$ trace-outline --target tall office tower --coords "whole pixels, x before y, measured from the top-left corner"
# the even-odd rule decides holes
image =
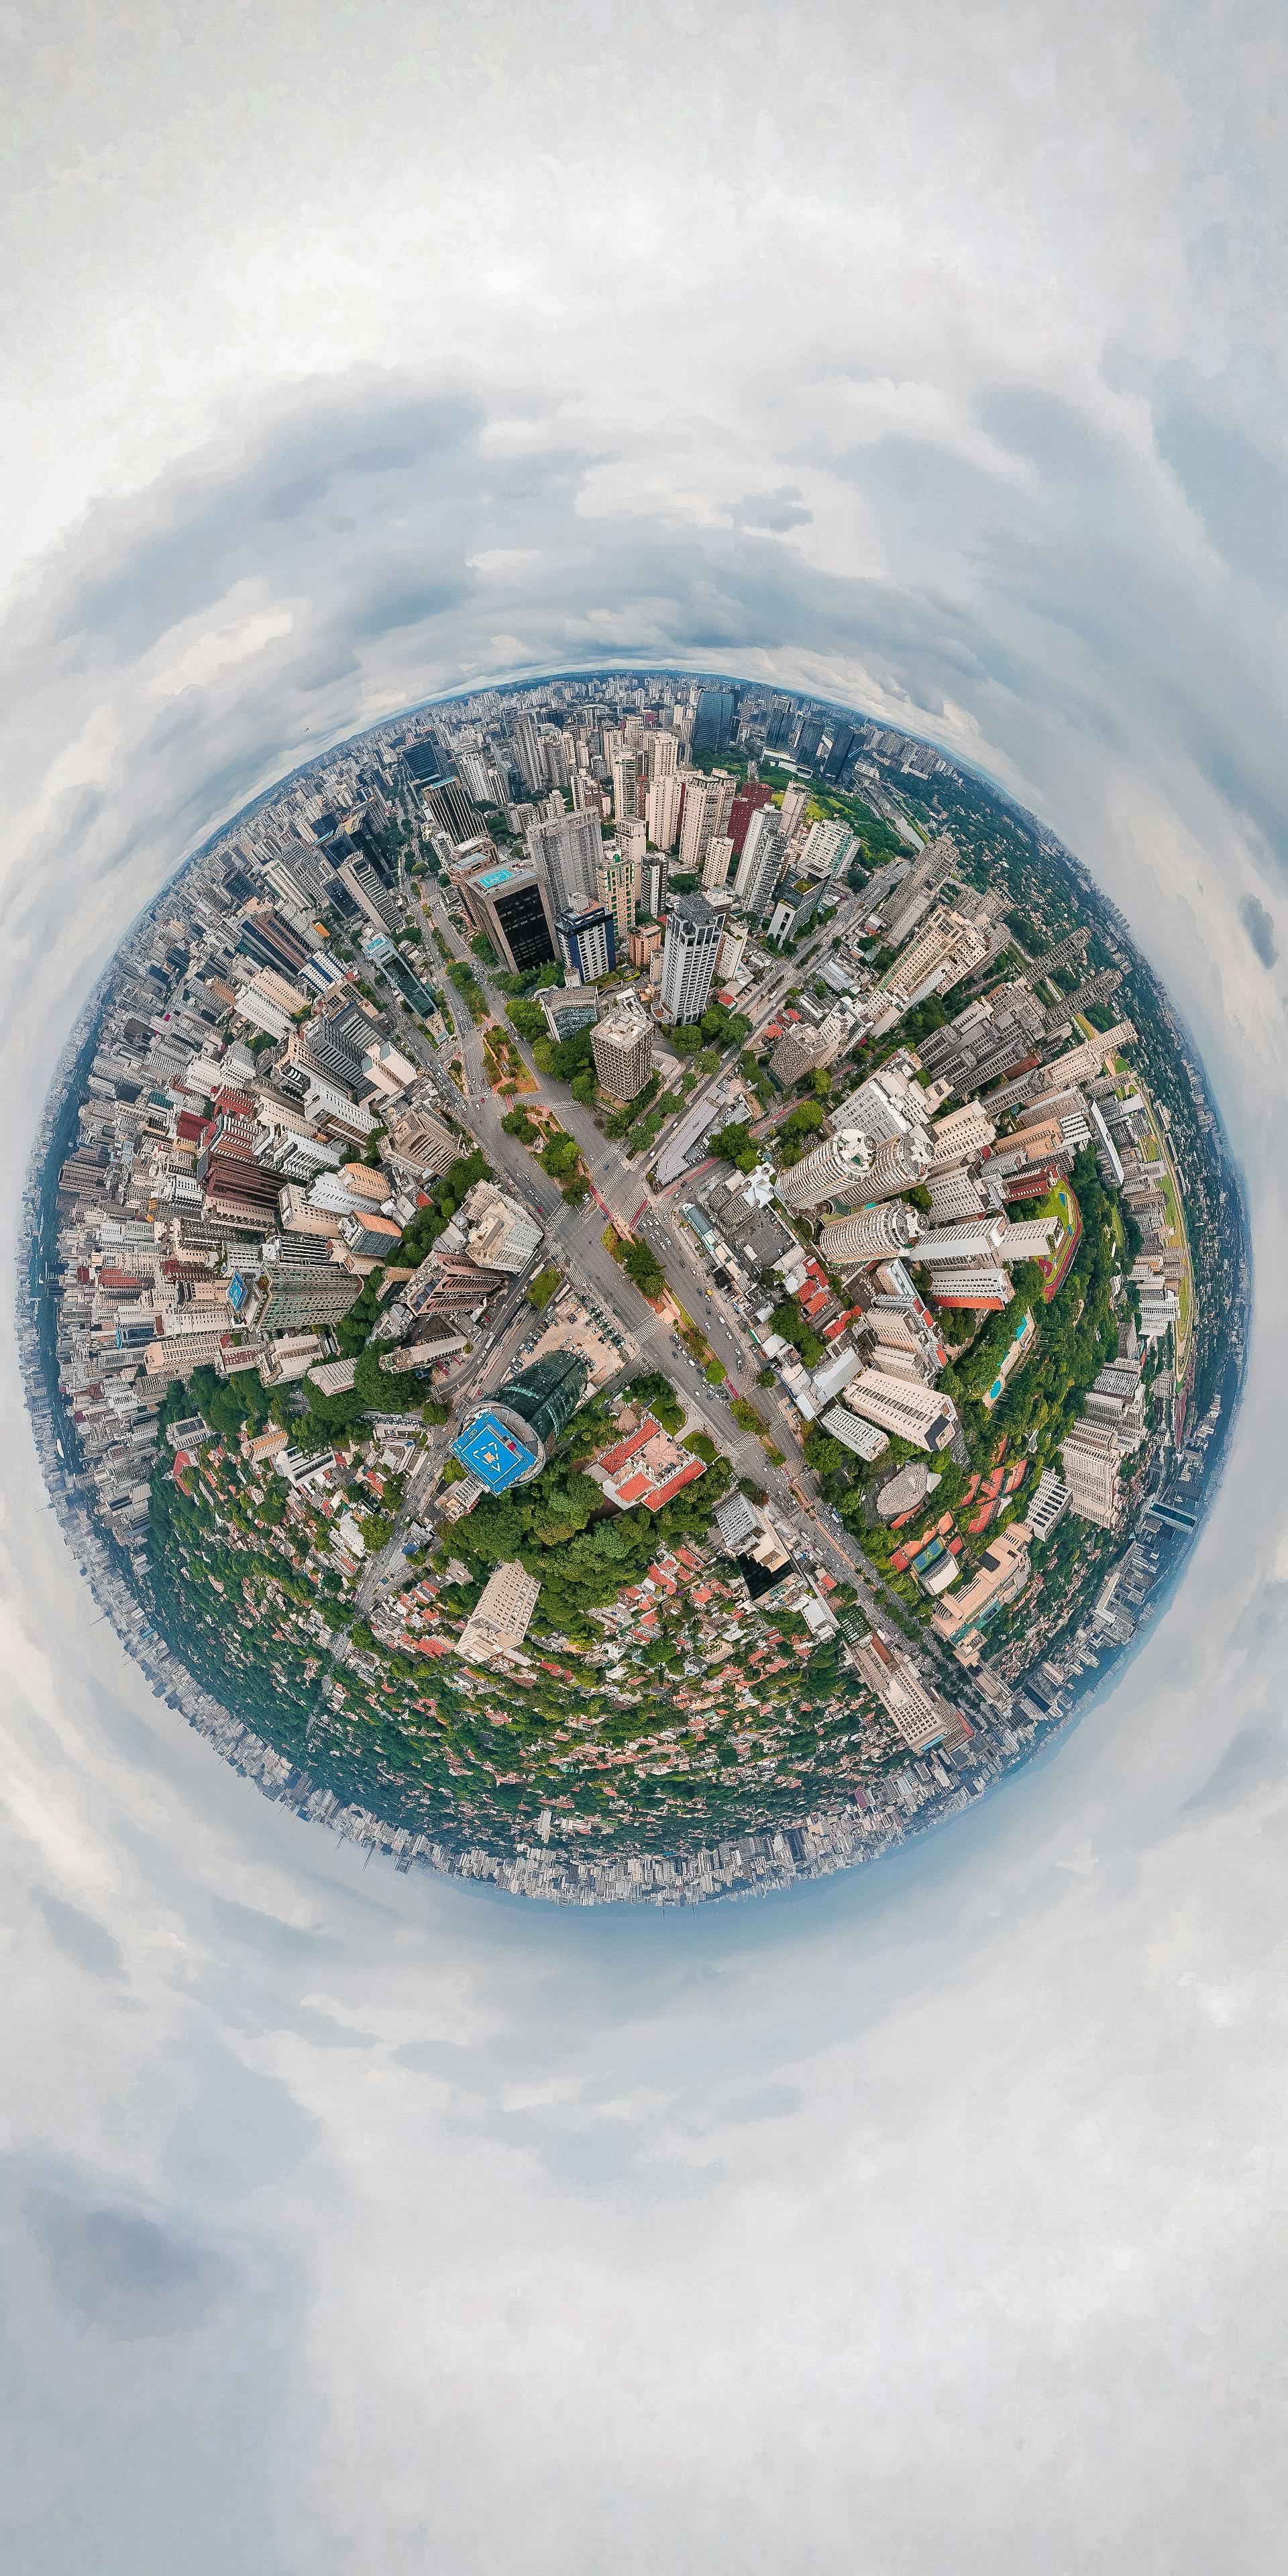
[[[948,1446],[959,1426],[952,1398],[916,1379],[904,1378],[869,1366],[845,1385],[845,1404],[862,1418],[922,1449],[938,1450]]]
[[[514,753],[525,789],[532,795],[540,793],[546,783],[545,765],[540,737],[532,716],[525,714],[519,716],[513,728],[511,737]]]
[[[766,748],[781,749],[789,742],[796,711],[794,702],[789,696],[779,695],[772,700],[766,722],[765,735]]]
[[[726,883],[733,851],[732,839],[727,835],[714,837],[709,843],[703,865],[702,883],[705,890],[719,888]]]
[[[683,798],[682,784],[677,772],[673,769],[655,776],[648,792],[646,810],[647,838],[660,850],[670,852],[675,845]]]
[[[698,771],[690,770],[683,773],[684,801],[680,843],[680,865],[683,872],[700,873],[712,837],[723,835],[732,804],[735,781],[731,773],[716,769],[708,775]]]
[[[613,970],[617,954],[615,927],[612,912],[598,901],[593,904],[558,914],[556,923],[557,937],[566,975],[588,983]]]
[[[644,810],[647,794],[644,754],[631,750],[615,753],[612,766],[614,820],[619,824],[638,815]]]
[[[838,782],[858,746],[858,735],[853,727],[841,721],[833,723],[830,743],[822,764],[822,776],[833,782]]]
[[[493,1495],[534,1478],[544,1464],[549,1448],[558,1438],[579,1406],[589,1377],[586,1360],[569,1349],[548,1354],[502,1385],[495,1395],[471,1411],[452,1445],[452,1456]]]
[[[478,837],[484,829],[482,816],[468,788],[460,778],[445,772],[425,782],[422,789],[422,799],[427,821],[456,848]]]
[[[812,764],[824,731],[824,719],[808,711],[801,716],[793,746],[794,755],[801,764]]]
[[[946,906],[936,906],[880,980],[880,989],[902,995],[909,1008],[932,993],[948,991],[985,958],[989,946],[987,931]]]
[[[623,954],[635,921],[637,869],[632,860],[610,844],[604,847],[597,873],[597,891],[600,904],[612,914],[618,954]]]
[[[841,820],[817,820],[810,828],[800,853],[799,866],[803,874],[829,882],[843,875],[859,848],[859,837]]]
[[[598,1085],[611,1097],[624,1103],[636,1097],[648,1081],[652,1070],[653,1028],[649,1017],[635,1005],[626,1003],[598,1023],[592,1031],[591,1044]]]
[[[692,752],[721,752],[728,746],[733,730],[735,707],[735,694],[732,688],[711,684],[700,689],[694,716],[692,743]]]
[[[819,1238],[821,1256],[828,1266],[840,1269],[896,1257],[916,1244],[922,1230],[918,1212],[902,1201],[894,1200],[825,1224]]]
[[[660,1001],[663,1014],[672,1025],[688,1024],[700,1019],[708,1004],[722,929],[721,917],[699,893],[675,898],[668,910],[662,964]]]
[[[887,1643],[873,1630],[850,1650],[854,1667],[886,1711],[911,1754],[920,1756],[950,1736],[961,1737],[967,1732],[957,1710],[924,1681],[907,1653]]]
[[[898,947],[929,908],[942,884],[952,875],[957,864],[957,851],[950,834],[942,833],[924,849],[883,910],[883,923],[887,944]]]
[[[839,1195],[868,1194],[868,1180],[873,1160],[871,1144],[857,1129],[843,1129],[812,1150],[777,1179],[777,1195],[786,1207],[808,1209]]]
[[[388,935],[396,934],[402,922],[403,908],[397,897],[369,861],[361,860],[356,855],[345,860],[339,870],[340,878],[374,927]]]
[[[651,784],[667,776],[673,776],[677,773],[679,745],[674,733],[664,729],[659,729],[645,735],[649,778]]]
[[[771,1061],[774,1078],[784,1086],[800,1081],[804,1075],[830,1065],[841,1051],[849,1034],[848,1024],[842,1012],[833,1012],[819,1024],[804,1022],[786,1032],[775,1048]]]
[[[784,835],[790,837],[796,826],[806,814],[810,797],[810,790],[807,784],[794,780],[785,789],[779,816]]]
[[[597,899],[597,877],[603,845],[602,835],[596,815],[581,811],[532,823],[524,839],[529,861],[545,876],[555,913],[580,910]]]
[[[239,952],[251,958],[255,964],[276,969],[289,977],[298,973],[308,962],[311,949],[269,906],[250,909],[240,923],[237,947]]]
[[[452,881],[476,930],[490,938],[510,971],[520,972],[555,960],[554,908],[543,869],[526,858],[501,859],[493,845],[486,841],[481,849],[452,871]],[[532,827],[543,832],[557,828],[549,823]],[[594,836],[597,847],[600,837],[596,826]]]
[[[864,1188],[864,1196],[874,1202],[923,1185],[931,1167],[931,1148],[929,1136],[925,1128],[915,1128],[906,1135],[888,1139],[875,1147]]]
[[[569,785],[566,736],[560,727],[547,723],[539,728],[545,778],[552,790],[565,791]]]

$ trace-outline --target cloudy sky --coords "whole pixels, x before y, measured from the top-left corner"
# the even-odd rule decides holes
[[[776,9],[310,0],[100,7],[0,9],[5,148],[0,887],[0,1219],[9,1243],[29,1137],[67,1024],[135,909],[212,826],[313,748],[460,681],[630,654],[809,683],[933,735],[1027,797],[1119,900],[1194,1029],[1249,1182],[1259,1276],[1250,1388],[1223,1487],[1182,1592],[1112,1695],[984,1815],[880,1871],[756,1907],[581,1919],[392,1875],[268,1809],[153,1703],[78,1585],[39,1488],[6,1335],[0,1371],[0,1834],[6,2563],[25,2576],[553,2570],[1104,2571],[1269,2570],[1282,2555],[1285,1431],[1285,623],[1288,612],[1282,17],[1259,0]]]

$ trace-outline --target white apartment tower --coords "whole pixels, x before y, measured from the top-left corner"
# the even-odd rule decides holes
[[[864,1189],[865,1196],[872,1201],[893,1197],[924,1183],[930,1168],[931,1156],[929,1137],[923,1128],[915,1128],[906,1135],[891,1138],[880,1144],[873,1151]]]
[[[920,1449],[937,1451],[948,1446],[958,1428],[956,1410],[950,1398],[932,1387],[869,1367],[850,1380],[845,1390],[847,1408]]]
[[[786,1207],[808,1209],[839,1195],[850,1195],[861,1191],[867,1196],[872,1153],[868,1139],[855,1129],[843,1129],[805,1155],[796,1165],[779,1175],[776,1194]]]
[[[842,1269],[900,1256],[917,1242],[922,1228],[917,1211],[901,1200],[892,1200],[826,1224],[820,1233],[821,1259],[831,1268]]]
[[[655,773],[648,791],[646,810],[647,839],[660,850],[670,852],[675,845],[682,800],[681,782],[673,766],[670,770]]]

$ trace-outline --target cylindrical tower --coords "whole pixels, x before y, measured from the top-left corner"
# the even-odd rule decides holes
[[[784,1205],[791,1208],[810,1208],[844,1192],[869,1194],[867,1177],[873,1160],[871,1141],[856,1128],[845,1128],[803,1157],[796,1165],[778,1177],[777,1194]]]
[[[919,1238],[922,1224],[918,1213],[901,1200],[892,1200],[824,1225],[818,1243],[823,1260],[830,1267],[841,1269],[893,1257],[909,1249]]]
[[[581,1401],[589,1375],[585,1359],[572,1351],[555,1351],[509,1381],[469,1413],[451,1448],[452,1456],[491,1493],[499,1494],[534,1477],[544,1466],[550,1446],[559,1438]]]
[[[876,1146],[862,1190],[863,1198],[872,1202],[891,1198],[923,1183],[931,1167],[933,1152],[930,1137],[918,1126],[905,1135],[891,1138]]]

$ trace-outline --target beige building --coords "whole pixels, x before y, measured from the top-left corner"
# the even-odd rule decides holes
[[[1064,1481],[1068,1488],[1072,1512],[1101,1527],[1114,1528],[1122,1514],[1123,1495],[1119,1472],[1122,1450],[1115,1430],[1083,1418],[1063,1443],[1061,1453]]]
[[[1021,1595],[1030,1580],[1029,1529],[1025,1521],[1016,1521],[989,1545],[975,1574],[934,1615],[931,1626],[969,1669],[981,1659],[983,1625],[996,1609]]]
[[[653,1025],[644,1012],[634,1005],[623,1005],[599,1022],[591,1032],[591,1045],[598,1085],[611,1097],[624,1103],[636,1097],[651,1076],[653,1053]]]
[[[464,1660],[484,1665],[518,1656],[540,1593],[540,1582],[515,1561],[496,1567],[461,1635],[458,1650]]]

